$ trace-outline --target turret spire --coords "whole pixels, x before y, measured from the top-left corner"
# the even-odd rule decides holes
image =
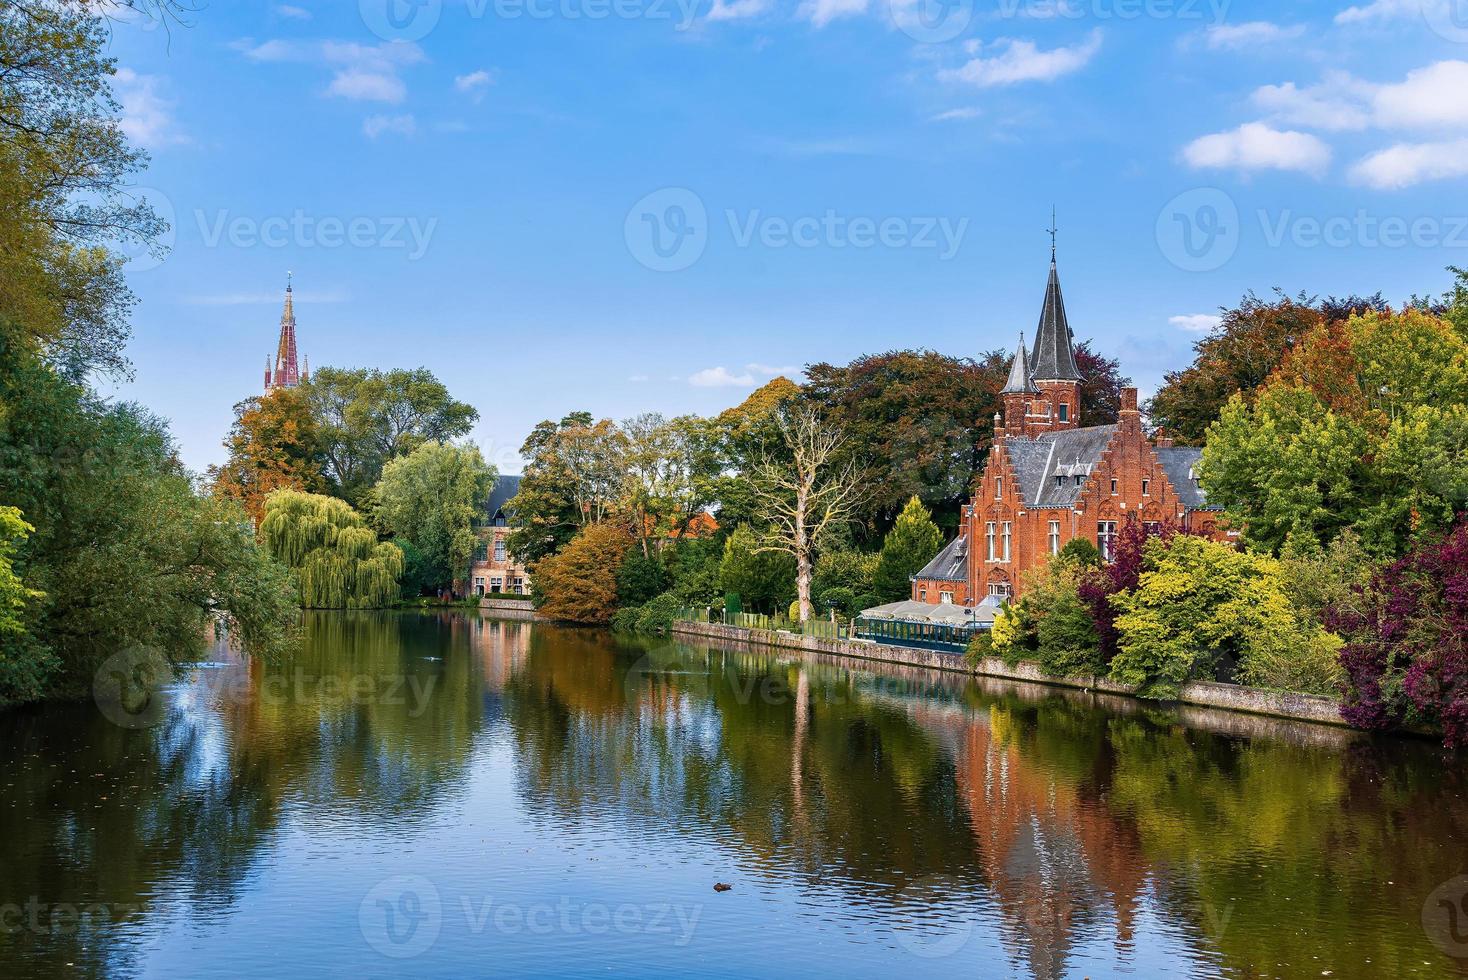
[[[1018,346],[1005,387],[1001,390],[1001,394],[1037,394],[1038,390],[1033,383],[1023,332],[1021,332]]]

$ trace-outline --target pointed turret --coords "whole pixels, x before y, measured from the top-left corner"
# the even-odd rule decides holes
[[[1021,332],[1018,346],[1005,387],[1001,390],[1001,394],[1039,394],[1038,390],[1033,382],[1033,376],[1023,334]]]
[[[267,377],[267,391],[282,388],[295,387],[301,379],[297,356],[296,323],[293,307],[293,293],[290,273],[288,273],[288,282],[285,295],[283,311],[280,322],[280,332],[273,374]]]
[[[1034,348],[1030,360],[1031,378],[1036,381],[1081,381],[1082,377],[1075,362],[1073,347],[1073,337],[1069,327],[1052,246],[1052,259],[1043,307]]]

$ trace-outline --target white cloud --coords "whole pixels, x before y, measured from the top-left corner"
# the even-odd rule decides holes
[[[1382,127],[1435,128],[1468,128],[1468,61],[1440,61],[1408,73],[1403,82],[1381,86],[1375,90],[1374,105],[1376,120]]]
[[[1302,89],[1291,82],[1280,85],[1266,85],[1256,89],[1251,98],[1255,105],[1270,114],[1271,119],[1277,122],[1331,131],[1362,130],[1370,125],[1371,115],[1367,104],[1372,88],[1343,72],[1327,73],[1322,83]]]
[[[1468,176],[1468,138],[1434,143],[1401,143],[1369,155],[1353,166],[1349,175],[1357,182],[1382,190],[1399,189],[1425,181]]]
[[[324,63],[333,67],[334,75],[326,90],[328,94],[348,99],[399,104],[406,98],[407,88],[400,75],[402,68],[425,61],[425,54],[418,45],[401,41],[386,42],[373,46],[352,42],[330,41],[313,43],[273,39],[258,44],[248,41],[236,42],[235,47],[251,60],[259,62],[295,62],[313,64]]]
[[[755,382],[753,375],[747,372],[740,375],[735,375],[722,366],[718,366],[701,370],[693,374],[687,379],[690,385],[701,387],[717,387],[752,386]]]
[[[1330,147],[1314,135],[1296,131],[1281,131],[1259,122],[1244,124],[1235,130],[1207,135],[1193,141],[1183,151],[1184,160],[1193,168],[1228,168],[1246,171],[1270,169],[1297,171],[1320,175],[1328,168],[1332,154]]]
[[[417,130],[416,120],[412,114],[388,115],[377,114],[367,117],[363,122],[363,132],[370,138],[375,139],[384,134],[410,137],[416,134]]]
[[[976,107],[959,107],[942,112],[930,117],[930,121],[936,122],[941,121],[964,120],[977,118],[982,115],[982,110]]]
[[[495,77],[490,71],[481,69],[468,74],[455,77],[454,87],[459,92],[471,95],[477,101],[483,97],[483,91],[494,83]]]
[[[308,20],[312,19],[312,13],[308,10],[298,6],[283,4],[279,4],[275,6],[274,10],[277,15],[288,19],[303,20]]]
[[[1169,317],[1169,323],[1173,326],[1186,331],[1203,333],[1211,330],[1221,322],[1221,318],[1217,315],[1209,314],[1188,314]]]
[[[1374,0],[1365,6],[1353,6],[1338,13],[1334,19],[1336,24],[1368,23],[1421,15],[1428,9],[1441,9],[1454,0]]]
[[[799,9],[799,14],[812,22],[815,27],[822,27],[834,19],[862,15],[868,9],[868,0],[805,0]]]
[[[723,0],[715,0],[706,17],[710,21],[721,21],[742,19],[757,16],[767,11],[770,5],[769,0],[731,0],[727,2]]]
[[[962,81],[982,87],[1002,86],[1031,81],[1050,81],[1072,73],[1086,66],[1101,49],[1103,33],[1096,28],[1082,44],[1042,51],[1031,40],[1001,39],[994,44],[1003,48],[990,57],[978,55],[959,68],[940,72],[940,78]]]
[[[161,79],[157,76],[140,74],[126,67],[117,69],[113,79],[113,88],[121,108],[120,129],[134,143],[151,148],[189,142],[179,130],[173,114],[175,103],[159,94]]]
[[[1253,21],[1237,24],[1216,24],[1208,27],[1204,35],[1207,46],[1212,50],[1238,49],[1296,39],[1304,35],[1306,29],[1305,25],[1282,26],[1266,21]]]

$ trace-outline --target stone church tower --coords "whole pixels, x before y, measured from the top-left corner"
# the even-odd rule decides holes
[[[293,295],[289,272],[281,321],[277,353],[272,363],[268,358],[264,376],[264,386],[266,394],[282,388],[292,388],[309,379],[309,360],[303,370],[298,364],[297,353],[296,322],[293,306]]]

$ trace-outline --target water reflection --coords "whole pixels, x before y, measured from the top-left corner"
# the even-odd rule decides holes
[[[889,975],[901,969],[1049,977],[1121,973],[1274,976],[1468,975],[1468,950],[1423,930],[1424,904],[1437,886],[1468,868],[1464,765],[1425,743],[1365,739],[1342,732],[1204,712],[1157,712],[1128,701],[909,670],[671,643],[648,646],[595,633],[459,615],[313,615],[302,655],[270,669],[215,651],[217,662],[171,690],[163,723],[145,731],[114,727],[88,704],[0,714],[0,976],[157,974],[183,963],[190,974],[277,974],[282,943],[297,965],[356,975],[397,973],[357,932],[357,902],[389,873],[421,874],[460,894],[493,887],[497,896],[695,895],[706,917],[689,946],[493,936],[496,968],[507,973],[629,972]],[[480,963],[489,939],[451,922],[410,972],[458,976]],[[737,872],[732,895],[709,902],[710,866]],[[757,965],[735,958],[753,946],[762,952]]]

